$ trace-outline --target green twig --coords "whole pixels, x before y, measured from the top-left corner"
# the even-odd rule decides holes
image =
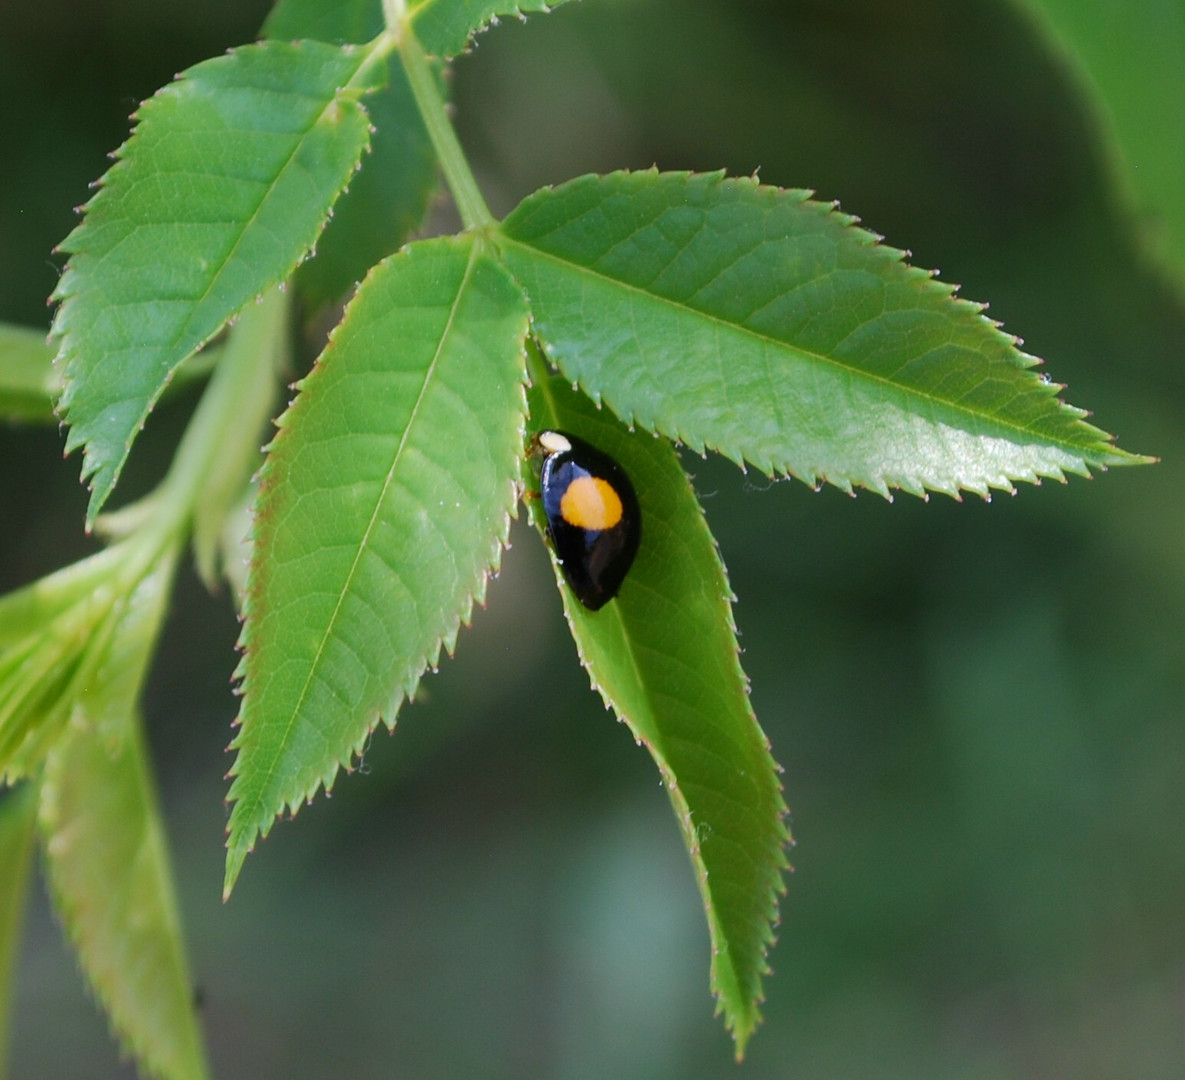
[[[408,27],[402,35],[400,51],[411,87],[435,150],[447,183],[466,229],[478,230],[494,226],[496,220],[485,203],[447,114],[436,75],[413,32]]]

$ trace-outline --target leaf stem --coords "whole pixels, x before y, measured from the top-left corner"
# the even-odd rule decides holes
[[[286,340],[284,332],[289,308],[287,293],[276,287],[243,310],[231,332],[225,356],[216,370],[181,441],[174,460],[160,491],[171,511],[177,527],[186,527],[199,495],[220,462],[233,455],[233,449],[245,439],[257,444],[264,417],[256,414],[270,407],[271,389],[277,368],[276,347]]]
[[[406,22],[406,0],[382,0],[382,8],[386,27],[389,32],[400,33]]]
[[[479,230],[493,226],[497,222],[485,203],[447,114],[436,76],[413,32],[408,28],[402,35],[400,51],[411,87],[440,163],[444,175],[466,229]]]

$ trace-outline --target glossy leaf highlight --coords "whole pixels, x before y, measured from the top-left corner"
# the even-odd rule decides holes
[[[1029,370],[1038,362],[982,315],[982,306],[962,299],[834,207],[809,200],[809,193],[765,187],[751,179],[652,171],[584,177],[530,196],[503,222],[503,258],[529,295],[535,333],[563,374],[627,421],[766,471],[888,494],[891,490],[989,493],[989,489],[1141,460],[1115,448],[1110,439],[1057,398],[1058,387]]]

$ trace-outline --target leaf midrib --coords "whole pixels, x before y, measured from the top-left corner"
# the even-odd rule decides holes
[[[380,513],[392,484],[412,430],[455,322],[460,304],[473,275],[478,255],[478,245],[473,245],[439,342],[425,373],[420,390],[413,406],[367,525],[358,543],[355,555],[323,635],[318,645],[296,703],[293,707],[284,728],[280,746],[286,745],[306,701],[342,611],[346,598],[350,594],[363,554],[369,548],[369,540],[377,524]],[[256,787],[256,795],[253,801],[251,817],[254,821],[263,793],[270,785],[277,769],[280,753],[273,754]]]
[[[351,85],[348,80],[344,86],[335,88],[324,106],[298,135],[289,154],[271,182],[265,185],[250,216],[244,220],[231,248],[219,262],[203,293],[189,303],[189,315],[167,343],[159,347],[159,355],[172,356],[168,368],[138,414],[137,428],[142,426],[169,382],[176,367],[201,346],[202,341],[196,342],[191,350],[181,357],[174,356],[178,345],[189,332],[204,304],[233,261],[245,238],[258,220],[263,207],[292,168],[294,159],[332,107],[336,106],[343,91]],[[123,458],[113,468],[108,491],[114,488],[127,456],[126,449]],[[359,71],[369,55],[363,51],[358,58],[354,74]],[[296,93],[289,96],[309,98],[314,95]],[[216,326],[203,340],[208,340],[218,331]],[[63,383],[74,382],[68,370]],[[92,472],[99,473],[103,467],[100,461]],[[88,439],[87,456],[91,456],[92,448]]]
[[[988,425],[1026,435],[1048,446],[1054,446],[1079,457],[1085,463],[1087,454],[1106,455],[1113,461],[1119,461],[1124,455],[1117,448],[1096,438],[1088,447],[1066,439],[1057,439],[1037,431],[1030,426],[1007,420],[994,415],[892,380],[824,354],[807,349],[662,295],[543,250],[501,233],[500,241],[529,254],[611,285],[651,301],[663,304],[684,314],[747,336],[760,343],[795,352],[807,360],[914,398],[919,401],[953,410]],[[1090,426],[1079,418],[1067,416],[1065,420],[1091,430]],[[1058,412],[1071,408],[1056,397]]]

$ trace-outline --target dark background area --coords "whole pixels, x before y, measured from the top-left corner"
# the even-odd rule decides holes
[[[145,703],[215,1073],[219,1078],[644,1078],[737,1076],[829,1080],[1040,1078],[1178,1080],[1185,1072],[1185,723],[1185,565],[1182,478],[1185,305],[1138,256],[1110,199],[1088,114],[1013,9],[987,0],[586,0],[524,23],[507,19],[455,65],[456,124],[495,214],[540,185],[622,166],[757,171],[768,184],[813,187],[981,301],[1127,449],[1161,455],[1162,464],[982,500],[849,498],[686,456],[729,567],[754,703],[784,772],[797,842],[762,1027],[739,1071],[708,994],[708,938],[689,865],[653,765],[587,689],[538,539],[521,526],[485,609],[391,736],[376,735],[362,770],[275,831],[250,860],[229,906],[219,901],[236,624],[229,602],[183,577]],[[0,10],[0,319],[44,327],[60,261],[51,253],[126,131],[134,105],[187,65],[253,37],[268,5],[237,0],[9,0]],[[135,1075],[112,1042],[38,889],[16,988],[12,1077],[52,1080]],[[0,427],[0,588],[13,588],[86,552],[78,457],[62,462],[59,431]],[[154,417],[129,466],[129,489],[160,475],[192,401],[181,396]]]

